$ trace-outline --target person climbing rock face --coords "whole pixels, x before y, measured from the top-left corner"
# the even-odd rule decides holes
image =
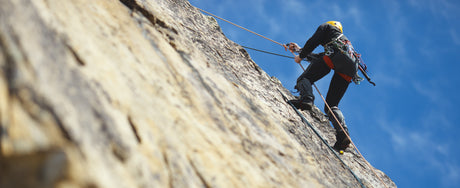
[[[348,131],[343,114],[337,106],[344,95],[351,81],[359,80],[360,78],[357,74],[358,66],[358,62],[354,56],[348,53],[352,48],[351,43],[343,33],[342,24],[337,21],[329,21],[320,25],[312,36],[308,39],[303,48],[301,48],[295,43],[289,43],[289,51],[299,53],[295,57],[295,62],[300,63],[302,59],[307,58],[310,63],[306,70],[299,76],[295,88],[301,93],[299,98],[291,101],[298,109],[307,110],[311,109],[315,98],[312,89],[312,84],[327,75],[333,68],[334,74],[330,83],[326,98],[326,101],[330,108],[330,110],[326,105],[324,110],[336,131],[336,142],[333,148],[339,151],[344,150],[348,147],[351,141],[346,135]],[[317,54],[312,53],[315,48],[320,45],[324,46],[325,52]]]

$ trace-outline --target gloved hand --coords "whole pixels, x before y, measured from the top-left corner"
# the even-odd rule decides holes
[[[292,42],[286,45],[288,46],[288,47],[291,52],[295,52],[299,53],[301,50],[300,46],[297,44]]]
[[[299,63],[303,60],[297,55],[296,55],[294,60],[295,60],[296,63]]]

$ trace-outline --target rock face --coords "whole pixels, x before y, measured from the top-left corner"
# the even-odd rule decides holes
[[[221,31],[215,19],[204,15],[184,0],[106,0],[102,1],[84,0],[0,0],[0,153],[0,187],[244,187],[360,187],[359,183],[282,98],[278,89],[288,96],[293,97],[276,78],[269,77],[250,57],[242,47],[227,39]],[[351,151],[341,156],[367,187],[386,187],[365,164],[365,160]],[[334,143],[334,132],[324,115],[316,108],[311,112],[304,112],[305,117],[317,128],[330,144]],[[378,175],[388,187],[396,187],[391,179],[375,168]]]

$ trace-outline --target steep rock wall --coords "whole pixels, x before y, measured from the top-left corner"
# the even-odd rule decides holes
[[[275,187],[359,187],[358,182],[283,100],[278,90],[292,97],[276,78],[270,77],[253,61],[242,47],[226,38],[213,18],[204,15],[184,0],[110,0],[102,1],[80,0],[0,0],[0,137],[0,187]],[[367,187],[385,187],[355,153],[347,153],[341,156]],[[316,108],[311,112],[303,113],[330,143],[334,143],[333,131],[323,114]],[[384,174],[376,170],[387,186],[395,187],[394,183]]]

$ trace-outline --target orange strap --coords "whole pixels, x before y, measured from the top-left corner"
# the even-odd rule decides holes
[[[347,75],[342,73],[337,73],[348,82],[351,82],[352,79],[353,78]]]
[[[323,59],[329,68],[334,69],[334,65],[332,61],[329,56],[325,55],[324,54]],[[352,79],[353,78],[345,74],[338,72],[336,73],[338,74],[348,82],[351,82]]]
[[[329,56],[325,55],[324,54],[323,59],[326,63],[329,68],[334,69],[334,63],[333,65],[332,61]]]

